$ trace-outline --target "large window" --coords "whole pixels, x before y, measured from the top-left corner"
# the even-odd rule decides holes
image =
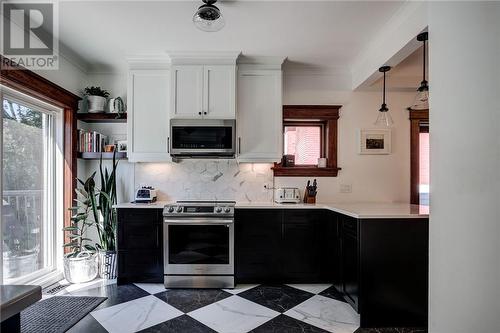
[[[56,256],[57,250],[56,229],[60,229],[60,215],[61,202],[59,193],[60,183],[61,145],[60,141],[62,129],[61,112],[51,106],[15,92],[3,89],[2,104],[2,244],[3,263],[2,268],[3,282],[7,284],[31,282],[56,270]]]

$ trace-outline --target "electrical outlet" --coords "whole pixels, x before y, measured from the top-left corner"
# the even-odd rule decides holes
[[[352,191],[352,185],[350,184],[340,184],[340,193],[351,193]]]

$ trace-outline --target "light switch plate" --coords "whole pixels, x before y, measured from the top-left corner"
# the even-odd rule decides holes
[[[350,184],[340,184],[340,193],[352,193],[352,185]]]

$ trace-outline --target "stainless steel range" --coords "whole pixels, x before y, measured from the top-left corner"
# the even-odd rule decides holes
[[[166,205],[163,210],[164,222],[164,272],[165,276],[164,283],[166,288],[234,288],[234,211],[235,201],[179,201],[174,204]]]

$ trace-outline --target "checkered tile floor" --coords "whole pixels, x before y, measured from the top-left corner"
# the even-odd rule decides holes
[[[329,284],[311,285],[239,285],[234,289],[172,289],[166,290],[162,284],[134,284],[117,286],[113,281],[96,280],[86,284],[67,286],[55,295],[88,296],[104,296],[109,298],[68,331],[71,332],[90,332],[94,333],[105,332],[187,332],[191,333],[214,332],[240,333],[247,332],[303,332],[314,333],[318,332],[353,333],[359,326],[359,317],[349,305],[341,300],[335,289]]]
[[[70,285],[55,295],[88,296],[105,296],[109,298],[68,331],[71,332],[89,332],[93,333],[108,332],[165,332],[188,333],[223,332],[234,333],[253,332],[292,333],[296,332],[307,333],[325,332],[346,333],[380,333],[385,331],[359,329],[359,316],[350,306],[341,299],[339,294],[331,285],[325,284],[297,285],[240,285],[233,289],[172,289],[166,290],[162,284],[135,284],[118,286],[112,281],[97,280],[86,284]],[[410,333],[423,331],[395,330],[389,332]]]

